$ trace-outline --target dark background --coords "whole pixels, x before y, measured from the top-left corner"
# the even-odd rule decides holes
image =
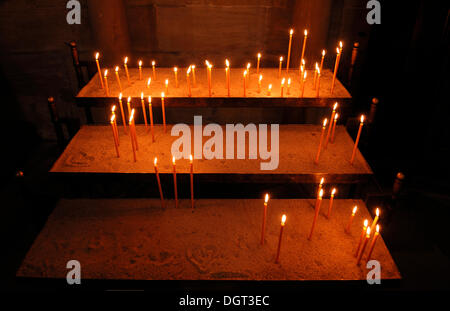
[[[78,88],[69,48],[65,43],[73,40],[77,42],[82,60],[92,60],[95,51],[101,51],[106,65],[121,63],[123,54],[129,55],[131,62],[143,57],[146,65],[154,57],[160,66],[183,66],[192,61],[199,63],[207,57],[214,63],[220,64],[227,56],[235,67],[241,66],[261,50],[263,54],[263,66],[276,66],[279,55],[286,55],[289,27],[295,27],[293,55],[298,53],[304,27],[309,29],[311,39],[308,43],[306,59],[313,59],[325,47],[330,55],[325,66],[331,68],[334,59],[331,54],[339,40],[344,41],[344,54],[339,76],[352,93],[354,100],[352,109],[355,116],[368,111],[372,97],[379,98],[376,120],[362,150],[373,169],[382,188],[390,189],[396,173],[400,171],[406,175],[403,194],[392,230],[387,235],[389,247],[405,279],[402,289],[441,289],[449,286],[444,276],[449,274],[448,220],[449,216],[449,110],[449,5],[448,1],[381,1],[381,25],[367,25],[367,1],[345,0],[303,0],[297,1],[255,0],[251,1],[147,0],[99,1],[81,1],[82,25],[67,25],[65,1],[49,0],[36,1],[4,0],[0,2],[0,80],[2,101],[1,134],[3,160],[1,170],[1,193],[4,198],[2,235],[8,255],[3,258],[2,273],[7,279],[7,289],[16,286],[14,278],[15,271],[56,200],[50,189],[45,188],[45,172],[59,154],[47,106],[47,96],[55,96],[60,116],[84,121],[84,113],[73,105]],[[361,43],[352,81],[347,81],[352,43]],[[30,199],[21,195],[24,185],[15,175],[18,170],[23,171],[35,197]],[[293,56],[292,65],[298,65],[298,57]]]

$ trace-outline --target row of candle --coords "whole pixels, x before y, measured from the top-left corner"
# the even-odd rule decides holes
[[[303,34],[305,34],[299,70],[300,80],[301,97],[303,97],[304,91],[304,87],[307,76],[306,63],[304,56],[306,45],[307,35],[308,33],[306,29]],[[314,88],[316,91],[316,97],[319,97],[320,87],[320,80],[324,59],[326,52],[322,49],[320,67],[316,61],[314,69]],[[95,56],[101,88],[105,88],[106,95],[109,96],[108,77],[108,70],[106,69],[102,75],[99,59],[100,54],[97,52]],[[336,50],[337,52],[330,92],[333,94],[337,72],[343,47],[342,40]],[[193,86],[196,87],[195,71],[195,65],[191,65],[187,68],[186,74],[188,89],[188,96],[192,97],[191,88],[190,74],[192,71]],[[209,96],[212,96],[212,65],[207,59],[205,63],[207,71],[208,89]],[[250,63],[248,63],[243,73],[244,97],[246,96],[248,85],[248,81],[250,74]],[[228,91],[228,96],[230,96],[230,63],[226,58],[225,63],[226,83]],[[289,67],[293,29],[291,29],[289,42],[288,53],[286,68],[286,75],[289,71]],[[131,85],[128,69],[128,57],[124,57],[124,66],[127,78],[128,84]],[[123,91],[119,75],[119,66],[115,67],[116,78],[121,92]],[[175,87],[178,88],[178,67],[174,67]],[[153,79],[156,80],[156,63],[154,60],[151,62],[152,68]],[[260,68],[261,53],[257,53],[257,66],[256,73],[259,74]],[[139,80],[142,80],[142,60],[138,60],[139,76]],[[281,73],[283,58],[281,55],[280,60],[278,77],[281,78]],[[283,97],[284,84],[287,79],[283,78],[281,84],[281,97]],[[262,75],[260,75],[258,82],[258,93],[261,93],[261,85]],[[268,85],[268,95],[271,95],[272,84]],[[289,95],[290,83],[290,78],[288,78],[287,92]],[[149,88],[152,80],[151,76],[147,82],[147,87]],[[165,80],[166,90],[166,94],[168,91],[168,79]]]
[[[339,115],[336,111],[338,105],[337,101],[334,105],[331,113],[330,122],[328,122],[328,118],[323,119],[322,128],[318,148],[314,162],[316,164],[318,164],[322,148],[326,149],[329,142],[334,143],[336,125]],[[357,136],[354,144],[350,161],[350,164],[353,165],[356,154],[357,147],[359,142],[363,125],[364,124],[365,116],[361,114],[360,119],[360,124],[358,130]],[[327,128],[328,124],[328,130],[325,138],[325,132]]]

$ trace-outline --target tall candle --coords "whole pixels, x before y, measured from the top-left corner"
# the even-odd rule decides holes
[[[301,58],[301,60],[304,59],[305,50],[306,46],[307,36],[308,33],[306,29],[304,31],[304,36],[303,45],[302,52],[300,60]]]
[[[290,34],[289,43],[287,59],[286,72],[287,74],[289,70],[290,55],[291,49],[292,38],[293,34],[293,29],[290,29]]]
[[[316,87],[317,77],[317,73],[319,69],[318,63],[316,61],[315,65],[314,69],[315,67],[314,75],[313,84],[314,90]]]
[[[244,70],[243,77],[243,83],[244,97],[246,97],[246,88],[247,90],[246,84],[246,80],[247,72],[248,71]]]
[[[324,60],[324,59],[326,52],[325,50],[322,50],[322,54],[320,66],[319,68],[322,73],[323,66]]]
[[[247,68],[246,66],[247,74],[247,88],[249,87],[250,77],[250,70],[251,64],[249,63],[247,63]]]
[[[230,95],[230,64],[228,60],[228,59],[225,60],[226,68],[225,67],[226,75],[226,82],[228,94],[229,97]]]
[[[340,48],[338,48],[336,49],[337,53],[335,65],[332,82],[331,87],[331,94],[333,94],[335,83],[337,73],[339,66],[340,59],[342,50],[342,42],[340,42]]]
[[[104,72],[104,80],[105,86],[106,96],[110,96],[109,93],[108,81],[107,80],[108,71],[107,68]]]
[[[190,78],[191,66],[189,66],[188,70],[187,68],[186,76],[188,88],[188,96],[190,97],[192,96],[191,89]]]
[[[329,202],[329,206],[327,216],[328,219],[330,217],[333,203],[334,197],[336,192],[336,188],[333,188],[331,194]]]
[[[95,55],[95,58],[98,71],[99,80],[100,80],[101,87],[103,90],[104,86],[102,76],[102,74],[99,62],[99,54],[98,51]]]
[[[261,82],[263,77],[262,74],[259,76],[258,85],[258,93],[261,93]]]
[[[156,63],[153,59],[152,64],[152,68],[153,80],[156,80],[156,72],[155,67]]]
[[[140,59],[138,63],[139,69],[139,80],[142,80],[142,62]]]
[[[279,65],[278,78],[281,78],[281,73],[283,58],[283,56],[280,56],[279,61]]]
[[[195,65],[191,65],[192,69],[193,86],[195,89],[196,85],[196,81],[195,70]]]
[[[308,240],[311,240],[312,236],[316,223],[319,213],[322,201],[323,193],[324,192],[323,189],[320,189],[318,197],[316,198],[315,209],[315,214],[312,225],[310,233],[308,237]]]
[[[163,120],[163,125],[164,133],[166,133],[166,125],[165,114],[164,97],[164,92],[162,92],[161,95],[162,112]]]
[[[376,225],[376,230],[373,237],[370,245],[369,250],[367,257],[367,261],[369,261],[371,258],[372,253],[376,242],[379,235],[379,229],[380,231],[379,225]]]
[[[322,177],[318,186],[317,192],[316,193],[316,197],[318,197],[321,189],[323,188],[323,186],[325,179]]]
[[[302,85],[301,96],[302,97],[304,96],[305,82],[306,84],[307,71],[305,71],[303,75]]]
[[[276,258],[275,262],[277,263],[279,262],[279,258],[281,246],[283,231],[285,225],[286,219],[286,215],[283,215],[281,219],[281,225],[279,239],[278,245]]]
[[[326,136],[324,148],[326,149],[327,147],[328,142],[330,137],[332,126],[334,121],[335,113],[336,115],[336,110],[338,106],[338,103],[336,102],[333,107],[330,119],[330,122],[328,127],[327,136]]]
[[[128,116],[132,115],[131,114],[131,98],[130,95],[127,99],[127,102]]]
[[[135,117],[134,119],[135,112],[134,108],[131,110],[132,124],[130,128],[131,133],[132,131],[132,135],[134,140],[136,151],[138,151],[139,150],[138,145],[136,130],[135,123]]]
[[[114,113],[111,117],[110,121],[113,134],[114,142],[116,153],[118,158],[120,157],[118,145],[116,134],[116,131],[114,125],[115,118],[115,114]]]
[[[150,122],[151,128],[152,142],[156,141],[155,140],[154,133],[153,118],[152,107],[152,102],[151,104],[152,99],[150,95],[148,98],[149,108]]]
[[[261,245],[265,244],[264,243],[265,229],[266,224],[267,208],[269,197],[268,193],[267,195],[266,193],[264,202],[263,217],[262,227],[261,240]]]
[[[352,158],[351,156],[350,164],[353,165],[354,160],[356,153],[357,145],[358,145],[364,121],[364,115],[361,115],[360,120],[360,124],[357,136],[352,153]]]
[[[146,130],[148,130],[148,127],[147,120],[145,107],[144,94],[145,93],[141,92],[141,99],[142,109],[145,125]]]
[[[160,193],[161,205],[163,209],[164,207],[164,198],[161,185],[159,174],[157,166],[157,159],[155,156],[154,161],[154,167],[157,180],[159,192]]]
[[[331,143],[334,143],[335,136],[335,132],[337,120],[339,116],[339,115],[340,114],[336,113],[334,118],[332,131],[331,138]]]
[[[168,94],[168,87],[169,81],[167,78],[165,81],[165,93]]]
[[[122,100],[122,93],[120,93],[119,96],[118,100],[120,109],[121,111],[122,120],[124,129],[125,134],[127,132],[126,127],[125,115],[124,112]]]
[[[176,168],[176,166],[175,157],[172,158],[173,170],[173,174],[174,186],[174,190],[175,200],[176,208],[178,208],[178,200],[177,185]]]
[[[129,130],[130,136],[130,137],[132,148],[134,162],[138,161],[137,160],[136,155],[136,150],[135,141],[133,136],[132,125],[133,119],[133,115],[130,115],[129,122],[129,126],[130,132]]]
[[[291,82],[291,78],[288,78],[287,87],[287,95],[290,95],[290,88]]]
[[[283,78],[281,82],[280,95],[282,98],[283,96],[283,92],[284,88],[285,78]]]
[[[373,233],[374,231],[376,226],[379,219],[379,216],[380,212],[379,208],[376,208],[376,215],[371,225],[371,229]]]
[[[317,164],[318,164],[318,162],[320,154],[323,141],[325,129],[326,129],[327,122],[327,118],[325,118],[323,122],[323,124],[321,134],[320,140],[316,156],[314,163]]]
[[[178,80],[177,76],[178,68],[176,67],[174,67],[175,82],[175,87],[178,88]]]
[[[212,89],[212,85],[211,78],[212,80],[211,73],[211,67],[212,67],[210,63],[206,60],[205,62],[207,67],[207,71],[208,85],[208,90],[210,98],[212,94],[211,87]]]
[[[122,92],[122,87],[119,75],[119,68],[117,65],[115,68],[115,73],[117,81],[119,86],[120,92]]]
[[[356,252],[354,255],[356,258],[358,255],[362,245],[364,238],[365,233],[366,235],[366,230],[371,228],[368,227],[368,221],[369,220],[365,219],[363,224],[363,228],[359,242],[357,247]]]
[[[271,94],[272,84],[269,84],[268,87],[268,96],[272,95]]]
[[[355,215],[357,211],[357,206],[355,205],[353,209],[347,226],[345,230],[345,232],[350,233],[350,229]]]
[[[317,72],[318,77],[317,80],[317,84],[316,95],[317,99],[319,97],[320,87],[320,83],[321,73],[320,68]]]
[[[366,230],[366,233],[364,241],[360,252],[358,258],[357,256],[357,260],[356,264],[359,265],[360,262],[366,247],[369,239],[370,239],[370,234],[371,230],[369,226]]]
[[[258,53],[257,56],[257,72],[255,73],[259,74],[260,61],[261,57],[261,53]]]
[[[128,85],[130,85],[131,84],[129,75],[128,66],[127,68],[128,57],[125,57],[124,62],[124,66],[127,78]]]
[[[149,89],[151,84],[151,77],[149,77],[147,83],[147,89]]]
[[[116,105],[113,105],[111,111],[112,111],[112,115],[114,115],[113,125],[114,127],[114,133],[117,140],[117,145],[120,146],[119,140],[119,136],[117,126],[117,121],[116,121],[117,119],[115,115]]]
[[[191,205],[192,211],[194,208],[194,192],[193,175],[193,157],[191,153],[190,158],[190,181],[191,199]]]

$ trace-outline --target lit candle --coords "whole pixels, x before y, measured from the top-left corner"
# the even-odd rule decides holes
[[[194,89],[196,86],[196,82],[195,69],[195,65],[191,65],[192,69],[193,85]]]
[[[279,258],[281,246],[282,237],[283,233],[283,230],[285,225],[286,219],[286,215],[283,215],[281,219],[281,227],[280,232],[278,245],[276,258],[275,262],[277,263],[279,262]]]
[[[157,180],[160,196],[162,209],[163,207],[164,209],[164,199],[161,184],[158,170],[157,165],[157,157],[155,157],[154,160],[154,167]]]
[[[207,72],[208,84],[209,96],[211,97],[212,94],[211,89],[212,82],[211,81],[212,78],[211,73],[211,69],[212,65],[208,62],[208,60],[205,61],[207,68]]]
[[[318,164],[318,162],[320,154],[323,141],[325,129],[326,129],[327,121],[328,121],[326,117],[323,122],[323,124],[321,134],[320,140],[317,153],[316,155],[315,162],[313,163]]]
[[[125,115],[124,112],[122,100],[122,93],[120,93],[119,96],[118,100],[120,109],[121,111],[122,120],[124,129],[125,134],[127,132],[126,127]]]
[[[323,193],[324,192],[323,189],[320,189],[318,197],[316,198],[315,209],[315,215],[313,221],[313,222],[310,233],[308,237],[308,240],[311,240],[314,229],[316,224],[317,218],[318,217],[322,201]]]
[[[333,107],[330,119],[330,123],[328,127],[327,136],[326,136],[324,148],[326,149],[327,147],[328,142],[330,137],[332,126],[334,121],[335,113],[336,115],[336,110],[338,106],[338,103],[336,102]]]
[[[290,34],[289,43],[287,59],[286,72],[287,74],[289,70],[290,55],[291,49],[292,38],[293,34],[293,29],[290,29]]]
[[[153,59],[152,64],[152,68],[153,80],[156,80],[156,74],[155,65],[156,63]]]
[[[114,113],[111,117],[110,121],[113,134],[114,141],[116,153],[118,158],[120,157],[119,153],[117,137],[116,136],[116,130],[114,125],[115,119],[115,115]]]
[[[108,72],[107,68],[104,72],[104,78],[105,86],[106,96],[109,96],[109,90],[107,78]]]
[[[336,77],[339,65],[341,55],[342,51],[342,41],[340,41],[340,48],[338,48],[336,49],[337,53],[335,65],[332,82],[331,87],[331,94],[333,94]]]
[[[142,80],[142,62],[140,59],[138,63],[139,69],[139,80]]]
[[[117,119],[115,116],[113,121],[114,129],[114,133],[117,140],[117,145],[120,146],[118,131],[117,126]],[[116,105],[113,105],[111,111],[112,111],[112,115],[116,116],[115,115]]]
[[[145,107],[144,94],[145,93],[141,92],[141,101],[143,114],[144,118],[145,126],[146,130],[148,130],[148,127],[147,120]]]
[[[226,81],[227,87],[228,97],[230,97],[230,64],[228,60],[228,59],[225,60],[226,66]]]
[[[317,80],[317,86],[316,93],[316,97],[319,97],[320,87],[320,83],[321,73],[320,68],[317,72],[318,77]]]
[[[322,54],[320,66],[319,68],[321,72],[323,68],[324,59],[326,52],[325,50],[322,50]]]
[[[136,133],[135,120],[134,116],[135,112],[134,107],[131,112],[132,122],[130,129],[131,132],[134,140],[136,151],[140,150],[138,148],[137,134]]]
[[[366,233],[362,248],[361,249],[361,250],[358,257],[357,256],[357,261],[356,263],[358,266],[362,257],[366,247],[369,239],[370,239],[370,234],[371,230],[369,226],[366,230]]]
[[[281,78],[281,73],[283,58],[283,56],[280,56],[279,61],[279,65],[278,78]]]
[[[339,115],[340,114],[336,113],[334,118],[332,131],[331,138],[331,143],[334,143],[335,133],[336,126],[337,120],[339,116]]]
[[[367,261],[371,259],[371,256],[376,242],[379,235],[379,229],[380,231],[379,225],[376,225],[376,230],[373,237],[370,245],[368,254],[367,259]]]
[[[129,74],[127,65],[128,59],[128,57],[125,57],[124,60],[124,66],[127,78],[128,85],[130,85],[131,84]]]
[[[291,94],[290,93],[291,78],[288,78],[287,87],[287,95]]]
[[[304,91],[307,74],[307,71],[305,71],[303,75],[302,85],[301,96],[302,98],[304,95]]]
[[[105,88],[104,87],[102,76],[101,69],[99,63],[99,54],[98,51],[95,55],[95,58],[98,71],[99,81],[100,79],[101,88]]]
[[[190,78],[191,66],[189,66],[188,70],[187,68],[186,76],[188,88],[188,96],[190,97],[192,96],[191,89]]]
[[[246,78],[247,72],[248,71],[244,70],[243,75],[243,85],[244,93],[244,97],[246,97],[246,88],[247,90],[246,83]]]
[[[372,232],[374,231],[376,226],[379,219],[379,215],[380,213],[379,208],[376,208],[376,215],[371,225],[371,228]]]
[[[137,161],[136,156],[136,150],[135,141],[133,136],[132,125],[133,119],[133,115],[130,115],[129,121],[129,125],[130,131],[129,130],[131,142],[133,154],[134,162],[136,162]]]
[[[272,84],[269,84],[268,87],[268,96],[272,95],[271,94]]]
[[[303,74],[304,71],[306,71],[306,63],[304,59],[301,59],[299,70],[299,77],[301,78]]]
[[[350,229],[355,215],[357,211],[357,206],[355,205],[352,211],[352,213],[350,217],[350,219],[347,226],[345,230],[345,232],[350,233]]]
[[[165,93],[168,94],[168,87],[169,81],[167,78],[165,81]]]
[[[151,77],[149,77],[147,83],[147,89],[149,89],[151,84]]]
[[[173,171],[174,187],[174,192],[175,198],[176,208],[178,208],[178,202],[177,185],[176,170],[176,166],[175,157],[172,158],[173,167]]]
[[[117,65],[115,68],[115,73],[117,81],[119,86],[120,92],[122,92],[122,87],[118,71],[119,71],[119,67]]]
[[[361,115],[360,120],[360,124],[357,136],[352,153],[352,158],[351,156],[350,164],[353,165],[354,160],[356,153],[357,145],[358,145],[364,121],[364,115]]]
[[[261,55],[261,53],[258,53],[257,56],[257,72],[255,73],[259,74],[259,70]]]
[[[369,220],[365,219],[363,224],[363,228],[359,242],[357,247],[356,252],[354,255],[356,257],[358,256],[362,243],[364,239],[364,235],[366,234],[366,230],[369,228],[368,225],[368,221]]]
[[[128,116],[132,115],[131,114],[131,97],[129,96],[127,100]]]
[[[249,87],[250,77],[250,70],[251,64],[249,63],[248,62],[246,67],[247,73],[247,81],[248,79],[247,83],[248,81],[247,85],[247,89]]]
[[[283,92],[284,88],[285,78],[283,78],[281,82],[281,86],[280,93],[281,97],[283,97]]]
[[[178,71],[177,67],[174,67],[175,82],[175,87],[178,88],[178,84],[177,71]]]
[[[319,69],[318,63],[316,61],[315,66],[314,77],[313,82],[314,90],[316,87],[317,77],[317,73]]]
[[[308,33],[306,29],[304,31],[304,38],[302,51],[301,58],[299,59],[304,59],[305,50],[306,46],[307,36]]]
[[[261,245],[265,244],[264,243],[265,230],[266,222],[267,207],[269,198],[269,195],[267,194],[266,193],[264,202],[263,217],[262,227],[261,240]]]
[[[261,91],[261,82],[263,77],[262,74],[260,74],[258,82],[258,93],[262,92]]]
[[[329,202],[329,206],[327,216],[328,219],[330,217],[333,203],[334,197],[336,192],[336,188],[333,188],[331,194]]]
[[[163,119],[163,123],[164,133],[166,133],[166,127],[165,114],[164,97],[164,92],[162,92],[161,95],[162,112]]]
[[[194,192],[193,175],[193,157],[194,156],[190,155],[190,181],[191,199],[191,205],[192,211],[194,208]]]
[[[316,197],[318,197],[321,189],[323,188],[324,180],[324,178],[322,177],[318,186],[317,192],[316,193]]]
[[[148,97],[149,108],[150,122],[151,128],[152,142],[156,141],[155,140],[154,133],[153,121],[152,104],[151,102],[152,100],[151,96]]]

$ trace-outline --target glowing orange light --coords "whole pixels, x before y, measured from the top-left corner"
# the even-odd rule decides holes
[[[294,31],[293,29],[290,29],[290,35],[292,35]]]
[[[334,196],[336,192],[336,188],[333,188],[331,194],[332,195]]]
[[[154,160],[154,166],[157,166],[157,157],[155,157]]]
[[[340,114],[336,113],[334,119],[337,120],[339,115]]]
[[[99,55],[98,51],[95,55],[95,59],[98,60],[99,59]]]
[[[116,74],[119,70],[119,67],[117,65],[115,68],[115,69]]]
[[[326,117],[323,122],[323,127],[326,127],[327,123],[327,122],[328,121]]]
[[[268,203],[269,197],[269,196],[266,192],[265,199],[265,203]]]
[[[283,78],[281,82],[281,85],[284,85],[285,81],[285,78]]]
[[[338,105],[338,103],[336,102],[333,107],[333,111],[335,111],[337,109]]]
[[[122,93],[120,93],[119,95],[119,99],[121,102],[122,98]]]
[[[152,64],[152,66],[155,66],[156,63],[153,59]]]
[[[360,119],[361,123],[363,123],[365,118],[364,115],[361,115]]]
[[[108,72],[107,68],[104,72],[104,76],[107,77]]]
[[[139,67],[143,66],[142,65],[142,61],[140,59],[138,65],[139,63]]]
[[[193,161],[193,158],[192,153],[189,158],[190,159],[190,163],[194,162]]]
[[[304,35],[307,36],[308,32],[305,28],[304,33]]]
[[[110,122],[113,123],[115,119],[115,115],[114,113],[111,117]]]
[[[230,65],[228,59],[225,60],[226,66],[227,67],[231,66]]]
[[[287,218],[285,214],[283,215],[282,216],[281,221],[281,225],[284,226],[286,221],[286,217]]]
[[[325,56],[326,51],[324,50],[322,50],[322,56]]]
[[[280,56],[280,59],[279,59],[281,63],[283,60],[283,56]]]
[[[175,166],[175,157],[173,155],[172,162]]]
[[[355,215],[357,210],[357,206],[355,205],[352,211],[352,215]]]
[[[322,189],[320,189],[319,194],[319,198],[322,198],[323,196],[324,190]]]
[[[124,64],[126,65],[128,61],[128,57],[125,57],[124,60]]]

